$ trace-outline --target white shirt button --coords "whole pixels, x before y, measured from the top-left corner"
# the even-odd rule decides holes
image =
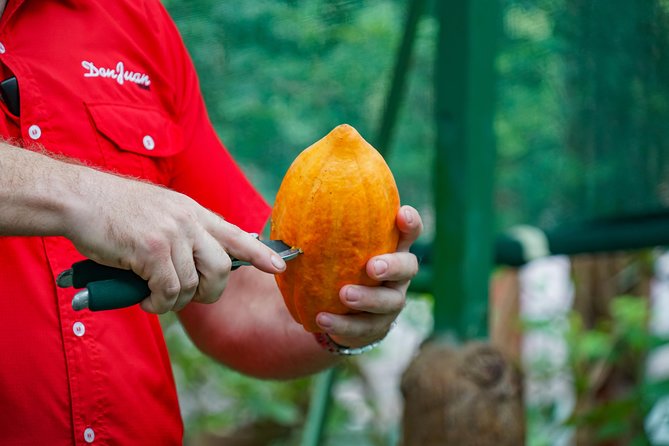
[[[145,135],[143,138],[143,145],[146,150],[153,150],[155,147],[155,142],[153,138],[149,135]]]
[[[34,124],[29,127],[28,132],[30,138],[34,140],[38,140],[41,136],[42,132],[41,133],[41,128],[37,125],[34,125]]]
[[[84,335],[85,333],[85,325],[81,322],[78,321],[73,324],[73,331],[76,336],[80,337]]]
[[[1,41],[0,44],[0,54],[4,54],[6,51],[6,49],[3,43]]]
[[[93,443],[93,442],[95,438],[95,434],[94,430],[90,427],[89,427],[84,430],[84,440],[88,443]]]

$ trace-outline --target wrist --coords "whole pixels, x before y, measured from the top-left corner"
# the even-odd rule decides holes
[[[64,199],[60,209],[60,223],[59,234],[73,241],[77,238],[84,222],[90,222],[91,216],[91,212],[96,212],[95,207],[96,197],[101,186],[100,184],[105,178],[97,178],[106,174],[85,166],[74,164],[64,163],[63,169],[68,172],[61,177],[65,180],[61,185],[60,193],[64,194]]]
[[[352,356],[364,354],[372,350],[378,346],[382,339],[375,341],[356,347],[348,346],[336,341],[326,333],[314,333],[315,339],[322,348],[333,354],[345,356]]]
[[[358,355],[368,352],[377,347],[386,337],[391,330],[398,324],[395,319],[380,338],[346,338],[334,335],[330,335],[326,333],[314,333],[314,337],[322,348],[334,354],[347,356]]]

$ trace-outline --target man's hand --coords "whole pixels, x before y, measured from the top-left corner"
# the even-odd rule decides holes
[[[80,186],[72,197],[73,204],[68,215],[65,233],[81,253],[102,264],[132,270],[147,281],[152,294],[140,304],[146,312],[163,313],[171,310],[178,311],[192,301],[212,303],[220,297],[227,283],[231,265],[229,254],[241,260],[248,261],[263,272],[276,273],[285,270],[285,262],[275,253],[249,234],[202,207],[187,196],[153,185],[83,168],[80,172]]]
[[[372,278],[383,282],[379,287],[368,287],[356,285],[345,285],[340,291],[340,298],[343,304],[350,308],[362,312],[351,315],[339,315],[321,312],[317,317],[317,323],[338,344],[350,347],[359,347],[384,338],[405,304],[406,292],[410,281],[418,271],[418,263],[415,255],[409,252],[409,248],[422,231],[423,225],[418,212],[410,206],[403,206],[399,211],[396,219],[400,234],[397,252],[374,257],[367,262],[367,274]]]

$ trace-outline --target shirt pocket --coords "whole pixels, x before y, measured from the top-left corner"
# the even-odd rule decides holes
[[[106,169],[112,172],[143,179],[156,183],[168,184],[170,175],[170,158],[184,149],[181,129],[163,112],[156,108],[138,106],[123,104],[97,103],[85,103],[97,134],[97,139]]]

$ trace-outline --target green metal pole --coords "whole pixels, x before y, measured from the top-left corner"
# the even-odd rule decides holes
[[[526,225],[512,227],[497,235],[494,244],[494,264],[518,267],[538,258],[554,255],[572,255],[648,249],[660,246],[669,246],[669,213],[640,215],[632,217],[581,222],[577,224],[569,224],[548,230]],[[413,245],[411,251],[422,261],[419,273],[411,282],[410,291],[422,293],[431,293],[434,280],[434,243],[418,242]]]
[[[320,373],[315,379],[314,388],[311,395],[310,404],[300,446],[318,446],[322,444],[322,440],[325,424],[331,403],[330,396],[336,373],[336,366]]]
[[[384,157],[388,155],[393,130],[395,126],[404,91],[416,34],[419,21],[425,6],[426,0],[409,0],[403,36],[397,54],[391,82],[388,92],[384,110],[375,142],[375,146]]]
[[[435,331],[449,332],[462,339],[487,336],[488,281],[493,264],[493,222],[492,197],[495,154],[495,140],[493,131],[494,89],[495,80],[494,71],[495,44],[499,33],[499,5],[493,0],[445,0],[437,2],[436,12],[440,27],[435,64],[435,78],[437,137],[437,149],[434,175],[436,226],[433,279],[435,302]]]

